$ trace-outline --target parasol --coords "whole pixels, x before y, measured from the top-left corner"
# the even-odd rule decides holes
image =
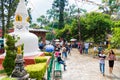
[[[78,39],[73,39],[75,38],[71,39],[69,40],[71,41],[76,41]]]
[[[54,46],[52,45],[46,45],[45,51],[48,52],[53,52],[54,50]]]
[[[57,42],[61,41],[58,39],[53,40],[56,42]]]

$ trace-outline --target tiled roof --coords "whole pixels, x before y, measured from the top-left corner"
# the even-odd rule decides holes
[[[35,31],[46,32],[51,32],[49,30],[41,29],[37,29],[29,28],[29,31]]]

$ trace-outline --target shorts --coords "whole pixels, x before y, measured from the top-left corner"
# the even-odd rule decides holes
[[[109,60],[109,67],[113,67],[114,65],[114,60]]]

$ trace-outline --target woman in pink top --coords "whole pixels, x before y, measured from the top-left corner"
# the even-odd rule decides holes
[[[109,65],[109,73],[111,74],[113,70],[114,64],[114,60],[116,60],[116,57],[114,52],[112,51],[114,50],[110,50],[109,53],[108,57]]]
[[[57,57],[58,57],[60,53],[59,50],[60,49],[56,49],[54,56]]]

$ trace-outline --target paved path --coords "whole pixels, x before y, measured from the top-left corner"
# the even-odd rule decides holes
[[[115,67],[114,65],[113,75],[110,75],[108,69],[109,71],[108,62],[106,59],[105,66],[105,76],[102,75],[99,70],[99,60],[91,57],[87,55],[83,54],[85,55],[80,55],[77,49],[72,49],[71,53],[71,57],[69,54],[67,61],[66,59],[67,69],[67,71],[63,71],[62,80],[120,80],[120,61],[115,61]]]

